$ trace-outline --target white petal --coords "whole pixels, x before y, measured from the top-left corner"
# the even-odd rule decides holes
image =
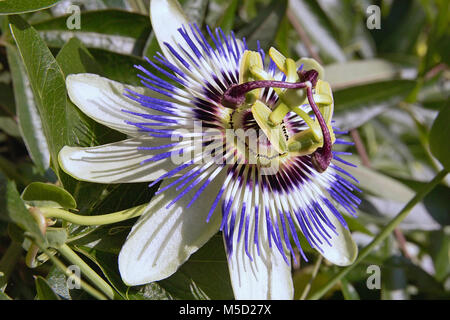
[[[235,298],[239,300],[284,300],[293,299],[294,291],[291,272],[291,267],[284,261],[282,256],[276,247],[269,248],[268,243],[267,234],[264,227],[260,229],[260,255],[257,254],[256,250],[253,250],[252,255],[253,261],[247,256],[245,250],[244,239],[241,239],[239,243],[234,242],[232,254],[228,258],[228,264],[230,272],[230,276]],[[285,254],[289,257],[289,253]],[[237,235],[234,239],[237,240]]]
[[[166,206],[179,194],[173,187],[152,199],[146,212],[133,227],[119,255],[119,268],[123,281],[129,285],[139,285],[163,279],[173,274],[186,260],[218,231],[221,217],[216,211],[207,224],[206,219],[213,202],[224,180],[223,174],[219,174],[210,184],[203,194],[196,200],[190,208],[185,208],[196,192],[191,191],[179,200],[167,210]],[[165,181],[161,187],[170,183]]]
[[[324,227],[327,231],[331,237],[329,240],[332,245],[333,246],[329,246],[324,240],[320,246],[323,252],[318,251],[323,255],[324,259],[325,258],[332,263],[339,266],[345,266],[350,265],[354,262],[357,257],[358,252],[358,248],[351,235],[348,229],[344,228],[342,225],[330,210],[326,206],[322,206],[322,208],[326,214],[331,223],[336,227],[336,235],[329,227],[324,224]]]
[[[174,49],[178,48],[176,43],[184,43],[185,41],[177,29],[183,25],[187,25],[188,21],[183,12],[183,10],[177,1],[171,0],[151,0],[150,7],[150,16],[152,27],[161,49],[166,57],[173,62],[172,56],[168,53],[169,51],[163,42],[168,42]]]
[[[60,165],[65,172],[79,180],[106,184],[113,183],[128,183],[152,181],[155,180],[176,166],[170,157],[157,161],[151,161],[141,164],[141,162],[150,158],[162,152],[161,150],[138,150],[138,147],[143,146],[165,145],[170,140],[158,138],[153,139],[149,138],[133,138],[127,140],[100,146],[83,148],[79,147],[70,147],[66,146],[59,152],[59,161]]]
[[[138,103],[124,96],[125,89],[129,89],[140,94],[144,94],[148,96],[155,96],[155,93],[140,87],[135,87],[127,85],[93,74],[84,73],[82,74],[75,74],[69,75],[66,79],[66,84],[69,96],[72,102],[84,113],[96,121],[118,131],[134,136],[142,135],[135,126],[126,123],[125,121],[142,122],[144,119],[121,110],[127,110],[133,112],[148,114],[152,114],[156,112],[148,108],[143,107]]]

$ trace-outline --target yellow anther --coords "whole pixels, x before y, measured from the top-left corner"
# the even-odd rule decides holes
[[[282,54],[277,50],[275,48],[271,47],[269,50],[269,55],[276,65],[282,72],[286,74],[287,70],[285,69],[285,65],[286,59],[283,54]]]
[[[261,55],[257,52],[248,50],[246,50],[243,55],[240,64],[239,80],[239,84],[240,84],[257,80],[251,71],[251,68],[255,67],[263,69],[263,63]],[[247,103],[252,103],[259,98],[262,89],[255,89],[250,92],[246,95],[247,99]]]
[[[281,125],[273,125],[269,119],[272,110],[258,99],[253,105],[251,110],[254,118],[260,128],[264,133],[270,142],[273,147],[280,153],[286,152],[287,148],[286,139]]]
[[[325,74],[323,67],[314,59],[310,58],[302,58],[296,61],[297,70],[301,66],[303,65],[301,71],[316,70],[318,73],[318,79],[323,79]]]
[[[334,104],[332,92],[331,88],[328,82],[322,80],[318,80],[316,87],[316,93],[314,96],[314,101],[317,103],[321,113],[326,123],[330,125],[334,110]]]

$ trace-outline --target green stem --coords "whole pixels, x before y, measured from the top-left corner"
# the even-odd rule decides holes
[[[71,277],[75,276],[69,268],[67,267],[44,247],[41,245],[37,243],[37,244],[41,250],[42,251],[46,254],[56,267],[60,269],[67,277]],[[102,293],[88,284],[84,281],[82,279],[78,278],[77,280],[79,281],[80,285],[87,293],[91,295],[95,298],[101,300],[107,300],[108,298]]]
[[[79,267],[82,274],[87,278],[99,289],[110,299],[114,299],[116,295],[114,289],[102,278],[83,260],[66,244],[64,244],[56,249],[68,260],[75,265]]]
[[[39,208],[42,214],[47,218],[59,218],[64,220],[75,224],[88,226],[91,225],[103,225],[116,223],[142,215],[144,211],[148,204],[144,204],[139,206],[109,214],[89,216],[78,215],[62,209],[45,207],[46,208]]]
[[[385,227],[364,249],[362,249],[356,261],[351,265],[343,269],[338,273],[325,285],[314,293],[310,298],[310,300],[316,300],[321,298],[325,294],[355,267],[367,257],[371,251],[383,241],[407,216],[413,207],[417,204],[444,179],[448,172],[444,169],[437,174],[428,184],[410,200],[391,222],[388,223]]]
[[[323,260],[323,256],[321,255],[320,254],[314,266],[311,277],[309,281],[305,287],[300,298],[300,300],[305,300],[311,289],[313,282],[315,279],[317,275]]]

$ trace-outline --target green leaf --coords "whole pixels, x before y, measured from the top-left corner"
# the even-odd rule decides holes
[[[333,90],[339,90],[350,87],[377,82],[395,79],[400,77],[402,68],[398,65],[383,59],[367,59],[363,60],[356,60],[340,63],[335,63],[324,66],[325,80],[329,82]]]
[[[390,107],[394,106],[405,99],[405,98],[415,86],[416,81],[406,80],[392,80],[351,87],[333,92],[335,107],[334,117],[338,127],[345,130],[359,127],[367,121],[385,111]]]
[[[31,206],[42,207],[49,207],[71,209],[76,209],[77,205],[75,200],[70,193],[62,188],[55,185],[39,182],[33,182],[25,188],[21,196],[24,201]]]
[[[266,7],[258,12],[258,16],[250,22],[242,29],[237,33],[239,38],[245,37],[249,48],[255,50],[257,47],[257,42],[259,39],[261,48],[266,52],[273,43],[283,16],[284,17],[288,4],[287,0],[273,0]]]
[[[143,51],[145,42],[149,35],[151,30],[150,22],[148,16],[121,10],[100,10],[92,11],[82,12],[80,18],[81,28],[71,30],[67,28],[67,16],[60,17],[34,24],[33,27],[38,31],[40,36],[52,47],[62,47],[70,38],[75,37],[82,41],[85,46],[89,48],[100,48],[119,53],[126,54],[137,54]]]
[[[120,54],[101,49],[89,49],[89,51],[100,66],[103,72],[103,75],[108,78],[123,83],[138,86],[143,86],[140,79],[137,76],[138,71],[134,67],[134,65],[146,65],[146,61],[139,57],[130,55]],[[149,57],[152,57],[154,53],[150,53]],[[157,52],[159,50],[159,46],[156,49]]]
[[[45,44],[39,37],[34,29],[29,26],[23,19],[18,16],[10,16],[10,27],[26,69],[41,117],[44,131],[49,146],[53,167],[58,169],[57,155],[59,151],[66,143],[69,140],[68,133],[65,129],[65,117],[66,95],[64,79],[62,72],[56,61]]]
[[[61,67],[65,75],[87,72],[92,73],[98,74],[102,75],[102,70],[100,66],[91,54],[83,44],[78,38],[70,38],[64,45],[57,55],[56,59],[58,63]]]
[[[45,240],[36,221],[27,209],[16,188],[15,182],[6,180],[2,174],[0,174],[0,220],[10,221],[16,224],[26,231],[39,242],[45,244]]]
[[[188,261],[182,265],[178,271],[169,278],[159,281],[158,284],[173,296],[180,299],[233,299],[233,294],[229,274],[226,255],[221,235],[216,235],[209,240],[206,244],[190,257]]]
[[[47,240],[49,247],[56,248],[57,248],[66,243],[68,237],[67,230],[64,228],[47,228],[45,236]]]
[[[450,148],[448,147],[448,143],[450,140],[450,107],[447,105],[441,109],[432,126],[429,136],[430,149],[432,153],[441,163],[447,171],[450,171]]]
[[[60,0],[32,0],[34,1],[26,0],[2,0],[0,3],[0,15],[7,14],[16,14],[29,12],[36,11],[48,8],[56,4]]]
[[[34,29],[18,16],[10,16],[10,27],[26,69],[36,100],[44,131],[49,147],[52,162],[52,166],[59,177],[65,189],[72,193],[78,203],[80,211],[87,210],[92,202],[98,198],[102,190],[98,185],[75,180],[60,170],[58,162],[58,153],[64,145],[73,145],[88,146],[105,141],[111,142],[110,137],[96,137],[93,129],[102,127],[83,114],[68,100],[65,85],[65,76],[62,70],[68,70],[64,64],[62,69],[43,41]],[[72,54],[83,54],[83,49],[77,50]],[[79,72],[86,72],[85,68]],[[69,69],[73,72],[73,66]]]
[[[23,64],[15,47],[7,47],[7,52],[8,62],[12,77],[18,122],[26,147],[31,158],[40,171],[43,172],[49,168],[50,160],[49,147],[45,138],[41,119],[38,113],[34,95]]]
[[[93,206],[93,211],[99,213],[105,214],[119,211],[138,206],[145,203],[149,203],[159,186],[159,184],[151,188],[148,187],[148,183],[134,183],[130,184],[118,184],[110,186],[107,191],[107,195]]]
[[[68,279],[67,277],[57,266],[53,265],[47,275],[46,279],[48,284],[52,289],[53,292],[62,298],[68,300],[72,299],[71,294],[72,292],[69,290],[68,285]]]
[[[75,139],[71,142],[81,146],[91,146],[105,144],[124,139],[125,135],[121,134],[116,131],[98,123],[87,116],[83,113],[67,98],[67,106],[66,110],[67,114],[67,122],[68,130],[74,133]],[[80,40],[76,38],[71,38],[63,47],[59,52],[56,59],[66,78],[69,74],[86,73],[90,73],[103,74],[102,68]]]
[[[35,277],[35,283],[36,287],[37,295],[38,300],[61,300],[58,296],[53,290],[47,281],[47,280],[40,276]]]

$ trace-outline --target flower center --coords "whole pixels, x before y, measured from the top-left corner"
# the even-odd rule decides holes
[[[253,159],[258,165],[267,165],[267,160],[275,160],[287,153],[288,152],[278,150],[279,148],[275,147],[270,138],[272,135],[271,133],[267,134],[259,125],[251,109],[244,108],[234,109],[231,114],[230,119],[229,126],[232,130],[235,138],[235,142],[238,146],[238,150],[248,158],[250,164]],[[289,134],[283,121],[280,125],[282,135],[279,137],[285,145],[289,138]]]
[[[240,69],[242,76],[239,83],[228,88],[222,96],[222,105],[233,110],[232,125],[233,129],[242,129],[246,132],[244,138],[250,139],[242,141],[246,147],[245,155],[261,158],[261,146],[265,146],[264,152],[269,151],[269,159],[288,153],[296,153],[300,155],[311,155],[313,165],[318,172],[322,172],[326,170],[332,159],[332,147],[334,136],[330,125],[332,113],[332,104],[331,89],[327,83],[318,79],[320,73],[314,69],[304,71],[296,70],[294,76],[292,70],[292,64],[287,60],[285,71],[281,69],[293,82],[264,79],[267,75],[260,67],[261,61],[255,58],[257,53],[248,52],[242,59]],[[309,129],[303,131],[291,138],[287,135],[283,120],[290,111],[296,112],[308,124]],[[259,100],[259,91],[264,88],[273,88],[279,97],[277,105],[272,109]],[[307,113],[300,107],[306,100],[313,111],[315,120],[311,119]],[[316,103],[313,90],[315,90],[322,109]],[[257,149],[249,143],[253,141],[257,143]],[[263,136],[258,136],[254,131],[263,132]]]

